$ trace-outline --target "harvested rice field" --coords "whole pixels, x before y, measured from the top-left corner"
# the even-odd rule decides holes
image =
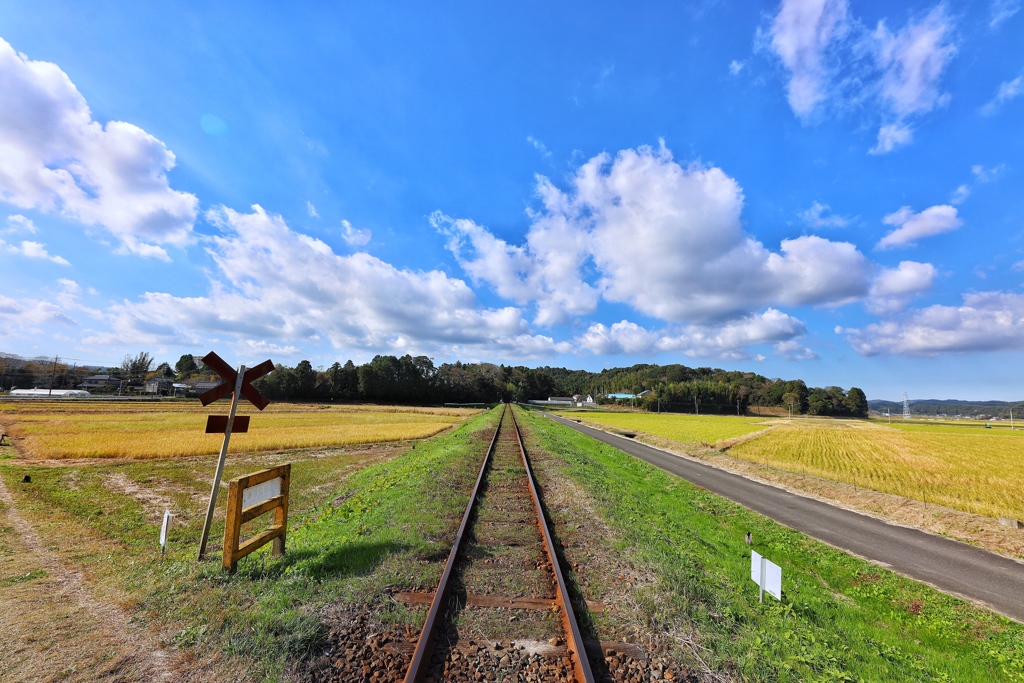
[[[821,419],[779,424],[769,432],[736,445],[729,450],[729,455],[795,472],[804,473],[990,517],[1005,516],[1024,520],[1024,432],[978,426],[931,424],[926,422],[888,425],[870,421],[825,420]]]
[[[766,429],[771,423],[764,418],[750,418],[715,415],[697,416],[679,414],[635,412],[567,412],[557,413],[566,418],[576,420],[613,431],[642,433],[665,438],[683,443],[713,446],[721,442],[745,436]]]
[[[95,403],[58,401],[0,402],[0,422],[22,457],[45,459],[101,458],[163,458],[217,454],[222,440],[222,435],[205,433],[206,415],[227,414],[229,405],[225,400],[204,408],[198,402],[134,403]],[[230,452],[235,453],[336,446],[426,438],[441,433],[480,411],[470,409],[428,408],[352,405],[337,406],[297,404],[271,404],[263,413],[247,404],[239,406],[239,414],[252,415],[248,433],[232,435]]]

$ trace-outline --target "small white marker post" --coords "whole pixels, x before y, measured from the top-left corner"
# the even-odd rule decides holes
[[[235,417],[243,383],[246,366],[241,364],[238,370],[223,442],[219,457],[212,488],[199,549],[198,559],[203,561],[215,509],[217,496],[227,453],[233,424]]]
[[[751,578],[759,587],[759,602],[763,602],[763,594],[767,592],[781,601],[781,568],[755,551],[752,551],[751,560]]]
[[[160,535],[161,559],[163,559],[166,547],[166,543],[170,525],[173,516],[169,510],[165,510]]]

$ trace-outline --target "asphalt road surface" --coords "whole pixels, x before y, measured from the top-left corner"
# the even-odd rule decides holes
[[[722,496],[793,529],[947,592],[981,604],[1018,621],[1024,622],[1024,564],[973,546],[915,529],[899,526],[761,483],[609,433],[581,425],[573,421],[551,416],[563,424]]]

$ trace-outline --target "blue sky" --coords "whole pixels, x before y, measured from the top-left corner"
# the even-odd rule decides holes
[[[0,351],[115,364],[127,353],[147,350],[162,360],[213,349],[236,362],[368,360],[378,353],[597,369],[646,362],[717,366],[866,390],[869,398],[936,397],[1020,399],[1024,393],[1024,192],[1024,5],[1021,0],[903,3],[786,0],[780,3],[510,4],[353,4],[299,9],[277,3],[163,4],[159,7],[116,4],[2,3],[0,31]]]

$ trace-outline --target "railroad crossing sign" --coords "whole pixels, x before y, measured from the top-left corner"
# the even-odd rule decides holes
[[[199,397],[203,407],[230,394],[232,398],[228,416],[208,416],[206,433],[224,433],[224,438],[219,457],[200,543],[198,559],[204,558],[221,478],[232,431],[248,432],[249,416],[239,416],[236,422],[236,412],[240,398],[244,397],[261,411],[269,404],[269,400],[252,386],[252,382],[273,370],[273,364],[269,359],[258,365],[247,370],[245,365],[241,365],[236,372],[213,351],[201,359],[209,367],[224,379],[223,383],[205,392]]]

